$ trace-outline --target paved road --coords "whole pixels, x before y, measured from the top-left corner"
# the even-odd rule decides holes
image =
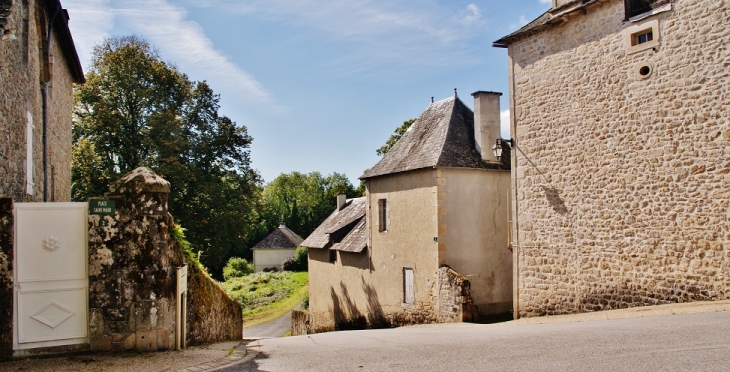
[[[269,322],[250,327],[244,328],[243,333],[243,338],[248,340],[252,339],[271,338],[276,338],[281,337],[291,331],[291,310],[281,317]],[[301,304],[295,307],[295,309],[301,309]]]
[[[417,326],[394,329],[339,332],[255,341],[249,344],[249,353],[259,355],[253,360],[224,370],[226,371],[487,371],[730,371],[730,311],[717,312],[566,323],[532,324],[507,323],[487,325],[462,324]]]

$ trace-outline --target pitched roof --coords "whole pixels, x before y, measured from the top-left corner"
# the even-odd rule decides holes
[[[330,242],[330,235],[338,233],[347,233],[343,229],[350,227],[356,222],[365,216],[365,197],[348,199],[342,210],[336,210],[321,223],[300,245],[310,248],[326,248]]]
[[[65,57],[69,69],[73,78],[76,83],[85,83],[85,77],[83,71],[68,24],[70,18],[66,9],[62,9],[62,6],[59,0],[44,0],[49,10],[50,17],[53,17],[54,12],[59,12],[55,18],[54,23],[53,32],[56,33],[59,40],[60,47]]]
[[[252,247],[252,249],[264,249],[287,248],[295,248],[301,245],[303,239],[284,225],[281,225],[262,240]]]
[[[456,95],[440,101],[431,103],[409,129],[383,157],[378,163],[364,173],[360,178],[365,179],[390,174],[426,168],[443,167],[488,169],[503,169],[504,165],[488,163],[482,160],[479,152],[475,149],[474,136],[474,113]]]
[[[363,216],[355,225],[355,226],[340,242],[333,245],[330,249],[341,251],[359,253],[363,251],[367,246],[367,230],[365,217]]]
[[[585,11],[586,7],[595,3],[607,0],[573,0],[561,6],[551,9],[544,13],[534,20],[516,31],[492,43],[494,47],[506,47],[510,44],[522,38],[539,32],[549,27],[562,19],[567,15],[579,11]]]

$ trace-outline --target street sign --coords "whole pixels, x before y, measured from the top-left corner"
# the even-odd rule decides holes
[[[95,200],[89,200],[89,214],[94,215],[113,215],[115,212],[115,201],[107,199],[99,199]]]

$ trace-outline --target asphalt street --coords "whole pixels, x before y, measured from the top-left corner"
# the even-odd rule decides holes
[[[428,325],[391,329],[338,332],[252,341],[247,348],[253,360],[224,369],[224,371],[726,371],[730,370],[730,310],[706,313],[657,316],[638,318],[584,321],[567,323],[535,324],[508,323],[485,325],[466,324]]]

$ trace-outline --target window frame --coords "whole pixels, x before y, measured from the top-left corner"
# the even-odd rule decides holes
[[[389,220],[388,218],[389,210],[387,198],[378,198],[378,232],[388,232],[388,224]]]

